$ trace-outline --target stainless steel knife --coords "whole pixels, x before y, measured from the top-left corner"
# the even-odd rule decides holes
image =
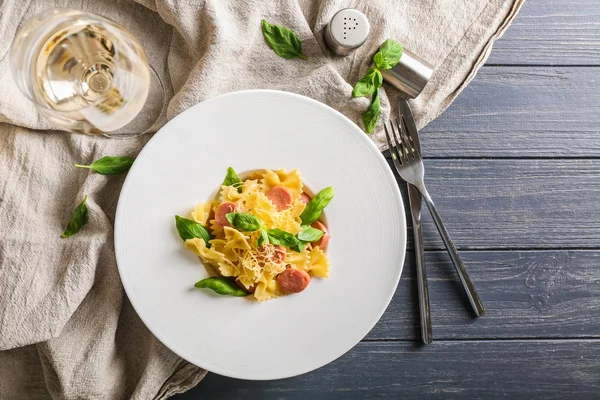
[[[418,297],[420,314],[421,334],[423,343],[430,344],[433,340],[431,322],[429,297],[424,258],[421,215],[422,201],[421,195],[417,189],[411,184],[407,184],[411,214],[412,218],[417,278]],[[415,123],[413,115],[407,100],[400,98],[398,107],[400,124],[403,129],[417,129]],[[420,143],[414,143],[419,152],[421,152]]]

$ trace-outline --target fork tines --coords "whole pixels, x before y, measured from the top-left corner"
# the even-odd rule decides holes
[[[402,124],[390,118],[390,120],[384,124],[384,129],[388,145],[393,158],[397,158],[400,162],[408,157],[414,159],[416,155],[416,150],[413,142],[407,132],[409,130],[404,126],[404,122],[402,119]]]

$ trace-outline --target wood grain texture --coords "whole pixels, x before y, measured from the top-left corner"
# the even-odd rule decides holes
[[[486,308],[486,315],[481,318],[474,317],[447,253],[441,252],[427,252],[425,256],[428,277],[434,340],[451,339],[585,338],[600,338],[600,275],[597,270],[600,263],[600,251],[463,251],[461,255]],[[400,283],[392,302],[378,323],[366,338],[368,340],[397,339],[420,341],[414,255],[409,251]]]
[[[559,341],[498,341],[440,342],[425,346],[402,342],[378,343],[361,343],[341,358],[317,371],[289,379],[264,382],[236,380],[210,374],[192,391],[175,398],[179,400],[244,400],[249,399],[272,400],[301,400],[394,399],[566,399],[597,399],[600,391],[600,340],[563,340]]]
[[[540,249],[563,248],[584,249],[589,248],[600,249],[600,164],[600,160],[535,160],[501,160],[457,159],[443,160],[425,160],[425,179],[428,189],[449,232],[459,249]],[[445,249],[428,211],[424,212],[423,232],[425,249]],[[398,178],[401,189],[406,200],[405,183]]]
[[[584,157],[600,157],[600,67],[573,68],[543,67],[484,67],[444,114],[424,128],[421,133],[424,157],[537,157],[563,157],[567,158]]]
[[[488,64],[527,64],[560,65],[600,65],[600,2],[593,0],[527,0],[511,26],[501,39],[496,42],[494,49],[488,60]]]

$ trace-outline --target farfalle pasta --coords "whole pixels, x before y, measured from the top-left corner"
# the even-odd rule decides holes
[[[239,296],[251,296],[260,302],[284,295],[302,292],[313,278],[329,278],[330,263],[325,252],[331,237],[322,217],[322,212],[333,197],[333,188],[326,188],[313,197],[306,193],[299,171],[267,170],[249,173],[244,181],[229,167],[225,179],[215,199],[195,206],[191,214],[191,219],[176,217],[177,229],[187,248],[199,256],[203,262],[213,267],[216,276],[201,280],[195,287],[210,288],[220,294]]]

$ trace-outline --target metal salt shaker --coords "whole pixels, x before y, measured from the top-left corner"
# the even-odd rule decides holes
[[[411,99],[416,98],[427,84],[433,73],[433,66],[415,54],[405,48],[397,65],[389,70],[381,71],[384,81],[392,85],[401,91],[404,97]]]
[[[339,11],[335,14],[327,26],[324,33],[324,38],[327,45],[334,54],[342,56],[348,55],[351,51],[359,47],[365,42],[369,35],[370,31],[370,25],[368,20],[363,13],[355,9],[347,8]]]

